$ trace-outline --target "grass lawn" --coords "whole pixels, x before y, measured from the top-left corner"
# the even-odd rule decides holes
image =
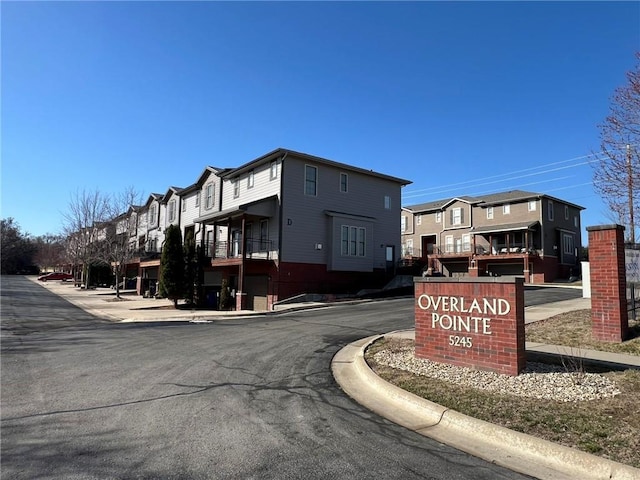
[[[615,397],[593,401],[571,402],[560,402],[489,393],[472,388],[452,385],[444,381],[420,376],[377,364],[372,355],[381,350],[396,349],[414,343],[409,340],[383,339],[369,347],[365,357],[372,369],[382,378],[406,390],[449,408],[470,416],[636,467],[640,468],[640,370],[612,371],[601,373],[615,381],[621,393]],[[562,314],[526,327],[526,340],[572,347],[578,351],[582,349],[604,350],[640,356],[640,325],[632,326],[632,338],[620,344],[610,344],[596,341],[590,335],[590,309]]]

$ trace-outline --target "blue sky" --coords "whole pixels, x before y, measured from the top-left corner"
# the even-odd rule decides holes
[[[634,53],[640,49],[640,2],[15,2],[1,2],[2,148],[2,218],[13,217],[30,235],[59,232],[72,194],[82,189],[116,193],[132,185],[144,196],[193,183],[207,165],[233,168],[281,146],[414,181],[403,192],[404,206],[452,196],[474,195],[518,188],[552,195],[584,206],[583,225],[612,223],[604,204],[592,190],[592,153],[599,151],[599,125],[606,117],[614,89],[626,83],[625,73],[635,67]]]

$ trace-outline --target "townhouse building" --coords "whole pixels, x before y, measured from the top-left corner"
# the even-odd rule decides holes
[[[151,193],[144,205],[131,208],[128,215],[135,227],[131,234],[131,245],[139,254],[128,267],[129,276],[136,271],[138,294],[156,294],[164,232],[169,225],[179,225],[184,240],[190,231],[205,256],[202,271],[203,297],[214,301],[225,279],[233,293],[237,309],[269,310],[278,301],[300,294],[354,292],[362,288],[380,287],[391,277],[400,254],[401,239],[399,226],[402,187],[410,181],[287,149],[279,148],[236,168],[206,167],[194,184],[184,188],[171,187],[163,194]]]
[[[268,310],[277,301],[304,293],[329,293],[352,292],[364,287],[381,286],[391,274],[400,252],[399,212],[402,186],[412,183],[406,180],[295,151],[279,148],[236,168],[216,172],[221,182],[213,188],[214,201],[194,221],[205,234],[203,245],[207,255],[206,283],[208,288],[217,288],[224,277],[235,292],[237,309]],[[210,194],[205,183],[201,191],[201,207]]]
[[[480,196],[462,196],[403,207],[401,217],[402,245],[402,255],[407,263],[418,262],[424,265],[424,273],[428,275],[461,276],[484,276],[513,275],[524,276],[527,283],[543,283],[577,274],[579,266],[579,254],[582,243],[580,213],[583,207],[545,194],[516,190]]]

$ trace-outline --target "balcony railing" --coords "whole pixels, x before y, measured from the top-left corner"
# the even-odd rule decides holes
[[[215,259],[225,259],[242,258],[243,254],[241,241],[234,242],[220,241],[216,242],[209,242],[205,243],[205,256]],[[274,241],[254,239],[246,239],[246,250],[244,253],[244,258],[249,259],[274,260],[278,258],[278,253]]]
[[[403,246],[402,253],[402,258],[423,258],[423,253],[426,253],[425,257],[429,255],[470,255],[474,253],[477,255],[505,255],[540,254],[537,249],[519,244],[499,244],[494,246],[492,250],[489,246],[476,246],[475,248],[469,243],[464,243],[460,244],[448,244],[442,245],[428,244],[426,251],[416,248]]]

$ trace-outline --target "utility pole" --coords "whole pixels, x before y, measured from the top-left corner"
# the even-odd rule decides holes
[[[630,234],[630,242],[635,245],[635,233],[634,210],[633,183],[633,172],[631,158],[631,148],[629,144],[626,145],[627,157],[628,188],[629,206]]]

